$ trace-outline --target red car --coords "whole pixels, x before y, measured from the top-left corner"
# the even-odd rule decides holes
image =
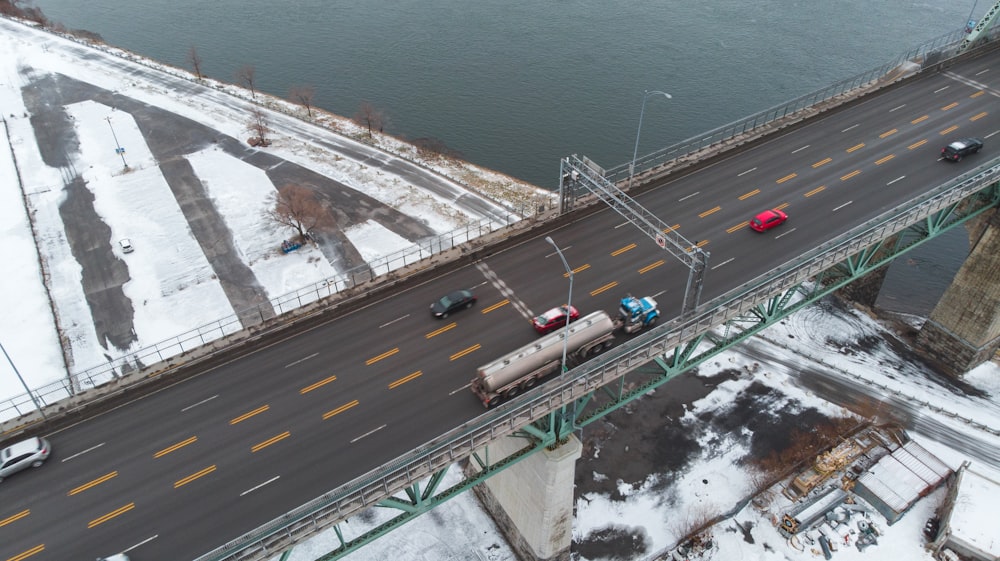
[[[543,335],[566,325],[567,310],[567,306],[559,306],[548,311],[532,319],[532,324],[535,330]],[[574,307],[568,306],[569,313],[568,314],[570,323],[579,319],[579,311]]]
[[[752,229],[758,232],[764,232],[783,223],[787,220],[787,214],[780,210],[776,209],[770,209],[757,214],[754,218],[750,220],[749,224]]]

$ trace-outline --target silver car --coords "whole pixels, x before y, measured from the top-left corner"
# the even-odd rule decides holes
[[[40,467],[49,456],[51,452],[51,446],[45,438],[35,437],[14,444],[0,451],[0,481],[9,476],[30,467]]]

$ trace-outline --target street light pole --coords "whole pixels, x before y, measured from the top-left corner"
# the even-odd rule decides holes
[[[635,171],[635,165],[640,137],[642,122],[644,114],[644,110],[647,99],[652,95],[662,95],[669,99],[673,99],[670,94],[660,91],[644,91],[643,99],[641,109],[634,150],[633,157],[630,167],[629,180],[628,187],[631,188]]]
[[[0,342],[0,351],[2,351],[13,371],[20,381],[43,419],[47,418],[41,405],[35,395],[28,386],[5,349]]]
[[[562,356],[562,372],[564,373],[568,370],[567,365],[567,354],[569,330],[572,305],[571,306],[573,282],[573,272],[558,245],[553,241],[551,237],[546,236],[545,241],[552,245],[562,262],[569,280],[569,292],[567,301],[566,320],[564,331],[564,338]]]
[[[123,163],[123,169],[127,170],[128,166],[126,162],[124,154],[125,150],[119,143],[111,122],[111,117],[109,116],[105,118],[109,124],[114,139],[116,144],[116,153],[120,155]]]

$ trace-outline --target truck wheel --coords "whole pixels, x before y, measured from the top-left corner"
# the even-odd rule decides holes
[[[522,389],[527,390],[535,386],[537,379],[534,377],[530,377],[522,383]]]
[[[518,395],[519,391],[519,387],[518,386],[514,386],[507,390],[504,395],[505,399],[511,399]]]
[[[495,396],[490,399],[488,403],[487,408],[492,408],[498,405],[502,402],[502,400],[501,396]]]
[[[658,318],[657,317],[653,317],[648,321],[647,326],[649,328],[651,328],[656,325],[656,323]]]

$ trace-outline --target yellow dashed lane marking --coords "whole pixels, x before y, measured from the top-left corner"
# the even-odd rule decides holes
[[[388,387],[389,389],[393,389],[414,379],[422,375],[422,371],[417,371],[412,373],[389,384]]]
[[[0,521],[0,527],[5,526],[14,522],[29,515],[30,513],[30,509],[25,509],[25,510],[1,520]]]
[[[336,380],[337,378],[335,374],[329,377],[314,383],[299,390],[299,393],[304,395],[305,394],[319,388]]]
[[[582,271],[586,270],[590,268],[590,264],[585,264],[571,271],[574,275]],[[564,278],[568,278],[569,274],[570,273],[563,273]]]
[[[130,503],[89,522],[88,525],[88,529],[93,528],[103,523],[129,511],[135,508],[134,503]]]
[[[447,325],[429,333],[424,336],[427,340],[457,327],[457,323],[454,322]]]
[[[119,474],[116,470],[82,485],[75,488],[68,492],[68,496],[72,496],[94,487],[115,477]]]
[[[749,225],[749,221],[745,221],[743,222],[738,224],[727,229],[726,232],[730,234],[748,226]]]
[[[950,127],[943,130],[939,132],[939,135],[945,135],[950,133],[958,129],[958,125],[954,125]]]
[[[717,206],[713,208],[703,212],[699,214],[699,218],[703,218],[721,210],[721,206]]]
[[[45,550],[44,544],[39,545],[34,547],[10,558],[6,561],[21,561]]]
[[[816,188],[804,194],[805,197],[810,197],[815,194],[817,194],[821,192],[826,189],[825,185]]]
[[[379,361],[389,357],[398,353],[400,348],[394,348],[384,353],[369,359],[365,361],[365,364],[369,366]]]
[[[595,296],[606,291],[611,289],[617,286],[618,282],[614,281],[609,283],[590,292],[590,296]]]
[[[797,177],[797,173],[792,173],[790,174],[785,176],[777,180],[776,179],[776,183],[780,184],[790,180],[796,177]]]
[[[179,480],[174,483],[174,488],[178,488],[189,483],[216,471],[216,465],[211,465],[197,472]]]
[[[928,115],[924,115],[920,117],[915,119],[910,122],[912,124],[917,124],[923,121],[928,119],[929,117]]]
[[[638,270],[639,274],[643,274],[661,266],[665,264],[665,260],[659,260]]]
[[[661,232],[666,233],[670,233],[670,232],[678,230],[680,227],[679,223],[674,225],[666,228]]]
[[[832,162],[832,158],[828,157],[824,159],[817,162],[813,164],[812,165],[813,168],[817,168],[822,166],[828,163]]]
[[[637,244],[633,243],[614,251],[609,255],[613,256],[617,256],[628,251],[637,247]]]
[[[946,111],[958,106],[958,102],[954,102],[941,108],[942,111]]]
[[[744,194],[737,198],[740,200],[744,200],[755,195],[760,193],[760,189],[754,189],[754,190]]]
[[[337,408],[327,412],[322,415],[322,419],[326,420],[332,417],[350,409],[358,405],[360,401],[354,400]]]
[[[912,150],[921,146],[922,146],[928,142],[928,140],[924,139],[908,146],[907,149]]]
[[[862,170],[856,170],[839,178],[843,181],[845,181],[854,177],[860,174]]]
[[[251,452],[254,453],[273,444],[274,444],[291,436],[289,431],[286,431],[251,447]]]
[[[481,344],[476,344],[450,356],[449,360],[453,361],[475,351],[481,348]]]
[[[889,161],[895,157],[892,153],[880,159],[875,161],[876,166],[886,162]]]
[[[894,128],[879,135],[879,138],[883,138],[883,139],[896,133],[899,130]]]
[[[985,91],[981,90],[974,93],[969,96],[971,98],[976,98],[981,96],[985,94]]]
[[[163,456],[195,442],[197,441],[197,436],[193,436],[189,438],[177,443],[170,446],[157,452],[152,456],[155,458],[159,458]],[[230,424],[236,424],[231,421]]]
[[[981,112],[969,118],[970,121],[974,121],[978,120],[987,116],[989,114],[986,112]]]
[[[481,313],[484,314],[491,312],[504,306],[509,304],[510,302],[507,298],[497,303],[486,308],[482,309]]]
[[[846,152],[850,153],[860,149],[864,147],[866,145],[863,143],[861,143],[847,149]]]
[[[239,416],[229,421],[230,426],[236,424],[266,411],[270,409],[268,405],[265,405],[254,410]]]

